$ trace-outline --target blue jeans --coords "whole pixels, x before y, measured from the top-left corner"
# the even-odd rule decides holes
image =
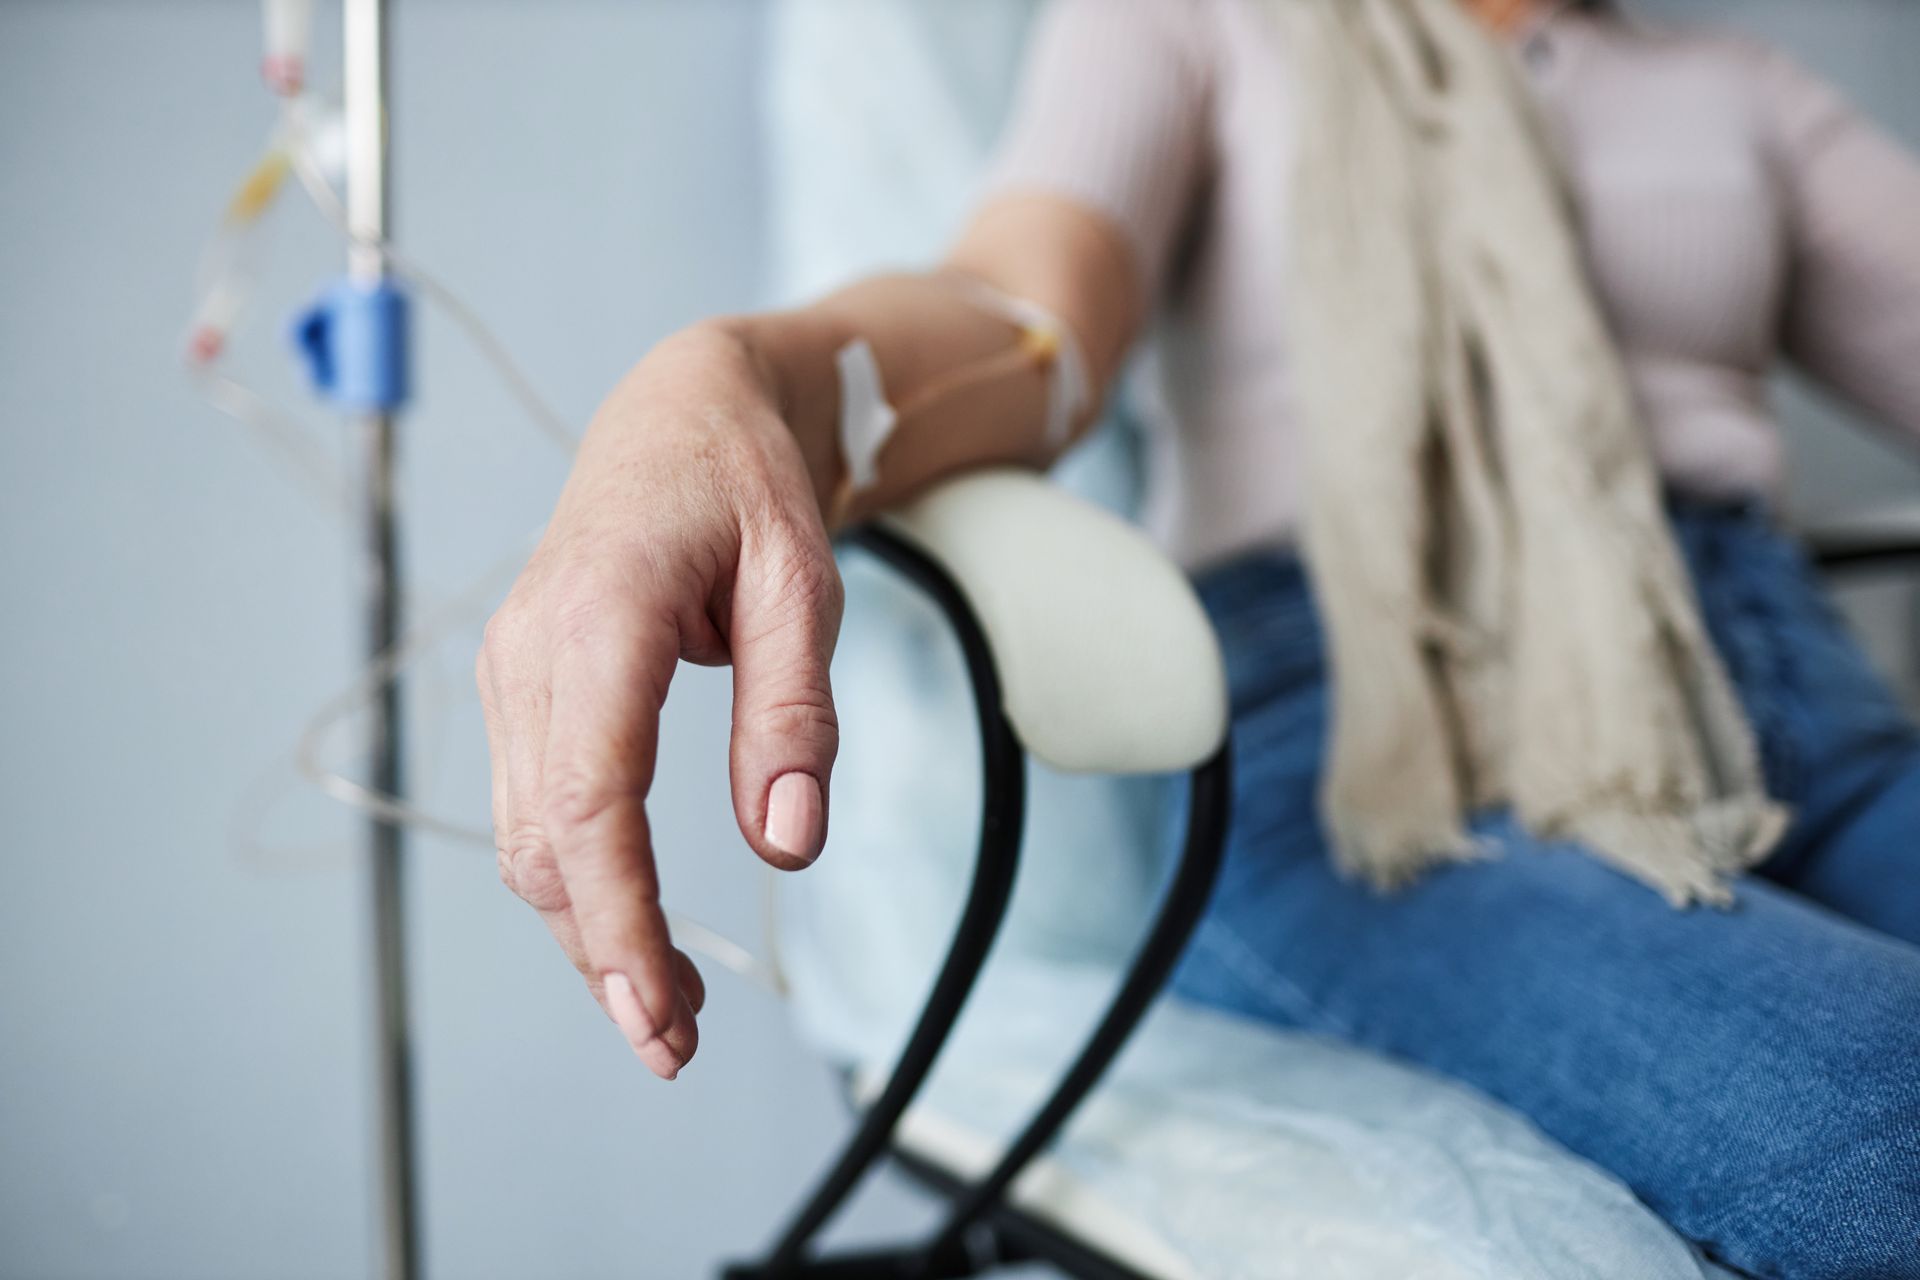
[[[1382,896],[1333,872],[1315,809],[1328,702],[1322,638],[1299,563],[1272,553],[1244,558],[1203,576],[1198,587],[1224,642],[1234,710],[1236,809],[1221,886],[1174,982],[1183,997],[1368,1046],[1462,1080],[1518,1109],[1565,1146],[1617,1174],[1670,1223],[1726,1265],[1759,1276],[1798,1280],[1920,1277],[1920,735],[1854,644],[1799,550],[1755,513],[1677,508],[1673,519],[1709,626],[1760,737],[1770,789],[1796,813],[1790,834],[1759,875],[1742,880],[1734,909],[1675,911],[1653,892],[1571,847],[1534,840],[1503,812],[1481,815],[1475,829],[1504,847],[1499,860],[1439,869],[1400,893]]]

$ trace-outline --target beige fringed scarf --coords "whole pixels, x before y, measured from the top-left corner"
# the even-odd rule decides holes
[[[1341,866],[1383,886],[1402,882],[1436,861],[1477,857],[1463,814],[1504,803],[1538,836],[1575,840],[1680,904],[1728,900],[1727,878],[1761,859],[1779,835],[1785,815],[1764,793],[1753,736],[1703,627],[1664,517],[1659,487],[1627,380],[1588,284],[1560,177],[1511,57],[1453,0],[1268,0],[1296,74],[1299,115],[1292,318],[1309,473],[1305,548],[1332,653],[1333,730],[1322,804]]]

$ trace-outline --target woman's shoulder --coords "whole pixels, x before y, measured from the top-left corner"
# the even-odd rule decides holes
[[[1813,78],[1788,51],[1752,33],[1724,26],[1656,21],[1611,10],[1586,19],[1603,40],[1633,60],[1733,78],[1755,86],[1773,86],[1785,81]]]
[[[1585,19],[1625,73],[1653,84],[1662,83],[1684,90],[1687,101],[1703,106],[1714,104],[1748,114],[1758,123],[1769,125],[1828,110],[1839,99],[1833,88],[1782,48],[1754,34],[1722,26],[1653,22],[1614,10]]]
[[[1246,4],[1248,0],[1047,0],[1041,14],[1045,21],[1057,28],[1074,29],[1095,40],[1117,29],[1151,35],[1162,42],[1169,52],[1193,54],[1209,50],[1219,38],[1224,11]]]
[[[1149,79],[1163,87],[1172,80],[1197,95],[1214,79],[1225,43],[1221,30],[1222,9],[1236,0],[1044,0],[1029,47],[1042,51],[1040,73],[1085,78],[1090,76],[1122,82],[1149,72]]]

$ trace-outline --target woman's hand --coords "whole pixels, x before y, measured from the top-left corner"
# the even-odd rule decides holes
[[[820,514],[818,484],[780,413],[771,380],[742,342],[723,326],[702,326],[663,343],[630,374],[597,414],[546,537],[488,629],[476,668],[492,754],[494,826],[503,881],[537,911],[646,1065],[669,1080],[694,1054],[704,985],[689,959],[673,947],[664,918],[645,808],[656,759],[658,715],[678,660],[735,667],[730,777],[736,817],[750,847],[777,868],[802,868],[816,859],[825,837],[827,785],[839,738],[827,672],[841,617],[842,590]]]
[[[762,859],[795,870],[817,858],[825,838],[828,776],[839,742],[827,670],[841,619],[842,591],[821,515],[840,478],[838,352],[857,337],[872,345],[893,403],[919,405],[889,437],[879,479],[835,518],[857,519],[909,499],[944,476],[989,463],[1045,466],[1064,442],[1047,438],[1052,375],[1042,361],[969,383],[953,371],[1003,360],[1020,337],[1003,317],[978,305],[950,278],[954,271],[1049,309],[1076,335],[1096,392],[1112,377],[1142,316],[1140,277],[1126,234],[1100,216],[1060,197],[1016,193],[986,204],[939,273],[875,276],[802,308],[704,323],[658,346],[617,388],[596,417],[544,541],[489,628],[477,667],[492,753],[494,824],[503,880],[540,913],[594,993],[653,1071],[669,1078],[693,1056],[703,986],[690,961],[672,947],[661,905],[644,804],[653,775],[659,711],[678,660],[733,665],[732,799],[742,833]]]

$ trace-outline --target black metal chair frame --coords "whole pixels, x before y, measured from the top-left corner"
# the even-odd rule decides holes
[[[894,1133],[946,1042],[984,966],[1013,890],[1023,828],[1025,751],[1002,711],[999,681],[988,638],[959,586],[933,558],[886,529],[870,525],[849,537],[912,582],[940,608],[959,640],[974,691],[983,754],[984,814],[973,880],[951,945],[920,1017],[885,1086],[818,1187],[763,1261],[728,1267],[723,1280],[961,1280],[1009,1265],[1044,1261],[1081,1280],[1151,1280],[1133,1268],[1010,1204],[1006,1194],[1013,1181],[1047,1146],[1103,1075],[1164,985],[1207,904],[1220,867],[1229,816],[1231,783],[1230,746],[1225,745],[1191,775],[1191,806],[1184,851],[1154,920],[1096,1029],[1061,1080],[985,1177],[970,1181],[894,1145]],[[816,1257],[808,1246],[883,1155],[949,1203],[944,1223],[924,1242],[864,1252]],[[1916,566],[1920,542],[1909,536],[1866,535],[1813,541],[1812,554],[1820,567],[1835,574]]]
[[[1224,849],[1230,790],[1230,754],[1226,745],[1194,771],[1185,848],[1155,918],[1102,1018],[1065,1074],[987,1176],[969,1183],[892,1148],[896,1127],[930,1072],[979,977],[1011,897],[1023,834],[1026,753],[1002,709],[999,675],[987,636],[960,587],[934,559],[887,529],[871,525],[849,537],[917,586],[941,610],[959,640],[974,692],[983,758],[984,810],[973,880],[948,954],[888,1082],[821,1183],[763,1262],[729,1267],[725,1280],[959,1280],[1015,1261],[1044,1258],[1071,1265],[1076,1275],[1139,1278],[1008,1207],[1005,1194],[1015,1178],[1049,1143],[1102,1076],[1164,984],[1210,897]],[[809,1244],[871,1168],[886,1154],[951,1201],[946,1220],[930,1239],[898,1248],[834,1257],[810,1256]]]

